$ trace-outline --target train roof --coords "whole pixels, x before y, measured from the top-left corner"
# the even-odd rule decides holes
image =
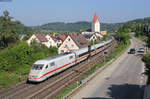
[[[86,48],[82,48],[78,50],[73,51],[73,53],[76,53],[76,55],[79,55],[88,51],[88,47],[84,47]]]
[[[91,46],[91,50],[101,47],[111,42],[113,40],[107,40],[109,41],[105,41]],[[84,47],[86,48],[82,48],[78,50],[72,51],[75,53],[77,54],[75,55],[79,55],[88,51],[88,47]]]
[[[44,59],[41,60],[49,60],[53,59],[64,56],[69,54],[71,53],[62,53],[64,54],[55,55],[57,56],[48,57]]]
[[[57,59],[67,55],[73,54],[71,52],[70,53],[66,53],[60,54],[55,56],[49,57],[42,59],[36,61],[35,64],[43,64],[49,62],[49,61]]]

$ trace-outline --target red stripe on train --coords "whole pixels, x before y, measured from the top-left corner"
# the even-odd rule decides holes
[[[45,76],[46,75],[47,75],[56,71],[62,68],[74,63],[77,61],[78,61],[83,58],[87,57],[89,54],[87,54],[85,55],[80,57],[76,59],[76,60],[69,63],[61,66],[61,67],[55,69],[44,74],[40,77],[36,77],[32,79],[39,79]]]

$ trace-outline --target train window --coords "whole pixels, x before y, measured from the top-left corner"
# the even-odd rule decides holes
[[[69,59],[72,59],[73,57],[74,56],[70,56]]]
[[[34,64],[32,67],[33,70],[41,70],[43,68],[43,64]]]
[[[48,65],[46,65],[46,68],[48,68]]]
[[[55,63],[53,62],[49,64],[51,65],[49,66],[55,66]]]

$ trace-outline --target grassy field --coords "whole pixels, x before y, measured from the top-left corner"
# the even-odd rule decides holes
[[[71,91],[75,88],[79,86],[81,84],[79,82],[86,78],[90,75],[94,73],[97,69],[103,66],[110,61],[118,56],[119,56],[129,47],[130,43],[129,41],[127,45],[121,44],[119,44],[117,48],[110,56],[106,58],[106,60],[97,64],[92,68],[91,69],[91,70],[84,75],[81,79],[81,80],[76,82],[72,84],[66,88],[57,96],[56,95],[56,99],[60,99],[65,96]]]

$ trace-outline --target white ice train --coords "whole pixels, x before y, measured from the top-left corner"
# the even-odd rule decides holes
[[[62,54],[55,56],[39,60],[34,63],[31,70],[29,74],[28,81],[33,82],[40,82],[55,74],[64,70],[82,61],[86,59],[90,56],[92,56],[98,53],[107,45],[112,42],[112,40],[108,40],[108,41],[94,45],[90,47],[86,47],[69,53]]]

